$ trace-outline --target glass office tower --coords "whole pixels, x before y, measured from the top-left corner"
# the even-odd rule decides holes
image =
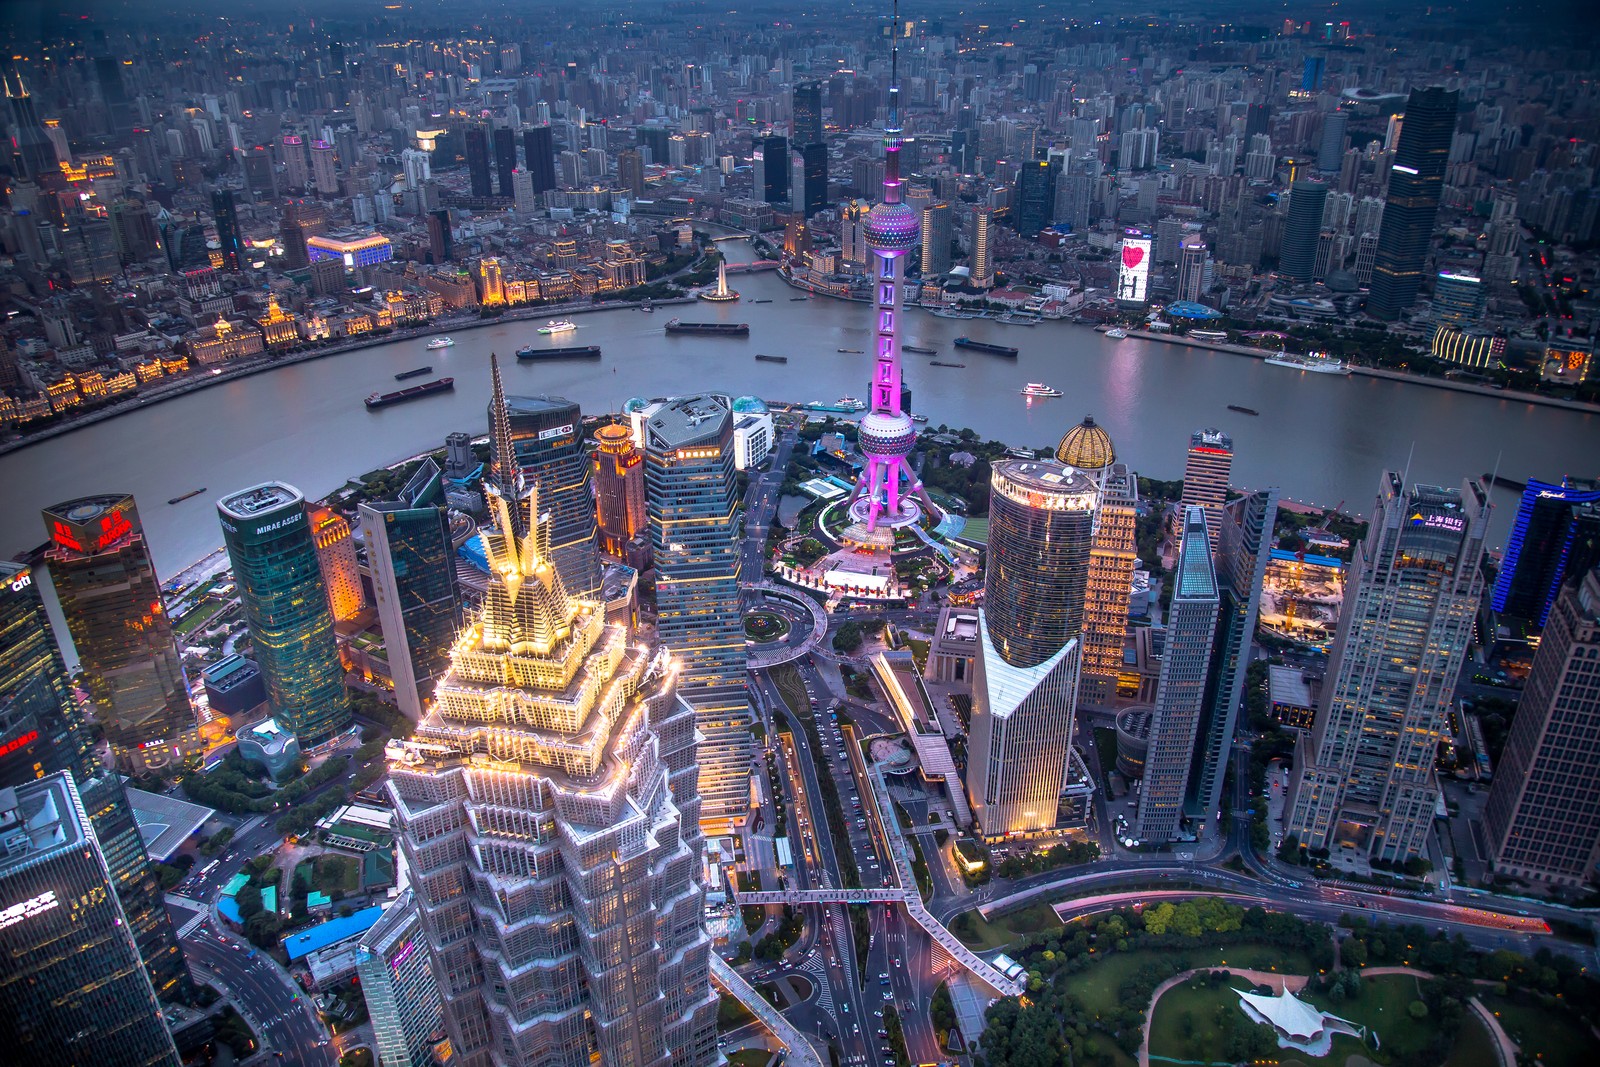
[[[594,597],[600,584],[594,500],[590,487],[592,464],[585,453],[579,405],[562,397],[540,395],[505,397],[514,456],[524,479],[538,488],[542,508],[549,514],[553,561],[572,596]],[[501,456],[490,455],[497,472],[501,467]],[[495,449],[496,435],[491,434],[491,449]]]
[[[705,926],[695,758],[695,714],[674,689],[681,674],[672,651],[643,644],[625,626],[606,622],[602,604],[569,596],[553,563],[535,488],[510,501],[488,487],[497,527],[482,534],[490,575],[482,610],[461,633],[428,713],[391,767],[388,787],[453,1054],[462,1067],[534,1063],[555,1067],[698,1067],[722,1061],[714,1042],[718,999],[709,982],[710,937]]]
[[[1582,573],[1600,561],[1600,484],[1568,478],[1561,485],[1530,479],[1522,495],[1491,598],[1494,611],[1543,627],[1565,576]]]
[[[94,711],[119,767],[132,773],[176,765],[197,745],[197,723],[173,630],[163,607],[160,586],[133,498],[124,493],[75,499],[44,509],[43,516],[51,544],[46,556],[61,609],[76,648]]]
[[[1387,196],[1379,231],[1366,314],[1390,322],[1413,305],[1420,286],[1434,229],[1457,118],[1459,93],[1439,87],[1412,89],[1404,115],[1404,121],[1388,177]]]
[[[290,485],[268,482],[226,496],[218,502],[219,518],[252,641],[254,656],[267,687],[270,706],[281,724],[292,732],[304,750],[325,742],[350,722],[350,710],[323,580],[302,494]]]
[[[60,772],[39,780],[0,789],[0,959],[0,1042],[6,1062],[43,1065],[76,1064],[97,1067],[177,1067],[179,1058],[114,885],[114,880],[70,773]]]
[[[160,996],[180,995],[189,983],[183,958],[120,777],[102,765],[94,752],[92,737],[66,673],[57,642],[30,569],[0,561],[0,788],[15,787],[64,770],[72,775],[112,875],[112,880],[154,987]]]
[[[461,626],[461,601],[441,472],[432,459],[425,459],[393,501],[362,503],[359,510],[377,608],[398,706],[412,720],[419,719],[438,679],[449,667],[449,651]]]
[[[725,398],[708,394],[670,399],[648,411],[640,425],[646,458],[646,494],[657,579],[657,633],[680,665],[679,689],[694,707],[701,735],[699,786],[704,824],[709,833],[743,820],[748,813],[752,737],[739,587],[738,491],[734,463],[733,414]]]
[[[435,1061],[430,1050],[444,1038],[440,989],[432,971],[431,956],[421,927],[415,895],[406,888],[384,911],[372,928],[359,941],[355,964],[378,1048],[378,1057],[383,1067],[428,1067]]]
[[[1069,768],[1098,485],[1091,476],[1053,461],[1005,461],[995,464],[991,478],[990,522],[983,606],[979,612],[979,644],[975,658],[973,700],[966,785],[975,815],[986,837],[1053,830],[1068,817],[1062,799]]]

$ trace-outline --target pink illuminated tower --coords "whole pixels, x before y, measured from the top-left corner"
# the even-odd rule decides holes
[[[902,136],[899,117],[898,42],[900,31],[897,0],[893,15],[888,122],[885,131],[884,198],[869,211],[864,238],[876,261],[876,345],[870,409],[859,425],[859,447],[866,463],[848,502],[851,515],[871,535],[881,526],[892,528],[915,523],[921,516],[918,501],[932,517],[939,514],[907,460],[915,445],[916,431],[910,416],[901,409],[902,369],[900,359],[899,325],[906,253],[919,242],[920,221],[916,212],[903,201],[899,166]]]

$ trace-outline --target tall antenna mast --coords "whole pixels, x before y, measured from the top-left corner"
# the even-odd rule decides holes
[[[888,90],[889,98],[889,111],[885,134],[884,203],[894,204],[901,202],[901,185],[899,171],[899,155],[903,141],[899,107],[898,44],[899,33],[898,0],[893,0],[890,30],[891,44],[891,76]]]

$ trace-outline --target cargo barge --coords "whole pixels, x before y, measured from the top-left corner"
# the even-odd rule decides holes
[[[718,336],[748,336],[750,329],[748,323],[692,322],[686,322],[676,318],[665,323],[665,332],[670,333],[700,334]]]
[[[453,390],[453,377],[446,377],[394,392],[381,394],[375,393],[367,397],[364,402],[369,409],[375,409],[437,393]]]
[[[549,359],[599,358],[603,352],[599,346],[590,345],[543,349],[528,346],[518,349],[515,353],[516,359],[527,361]]]
[[[1009,357],[1016,357],[1019,352],[1018,348],[978,341],[964,336],[955,339],[953,343],[956,347],[965,348],[997,355]]]

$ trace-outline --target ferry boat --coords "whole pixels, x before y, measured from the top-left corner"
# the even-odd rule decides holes
[[[374,393],[367,397],[364,402],[369,409],[375,409],[444,391],[453,390],[453,378],[445,377],[405,389],[383,394]]]
[[[1108,338],[1120,340],[1128,337],[1128,332],[1124,329],[1120,327],[1113,327],[1105,332],[1104,336]]]
[[[835,403],[836,407],[852,411],[862,411],[866,410],[868,406],[865,402],[851,396],[846,396],[838,399]]]
[[[203,487],[169,499],[169,505],[175,505],[199,495],[207,490]]]
[[[749,325],[744,323],[700,322],[686,322],[674,317],[665,324],[665,332],[670,333],[680,333],[722,336],[749,336]]]
[[[1217,343],[1227,342],[1228,336],[1227,331],[1201,330],[1190,330],[1188,336],[1195,340]]]
[[[569,320],[551,320],[537,330],[540,335],[558,334],[577,330],[577,325]]]
[[[904,344],[901,350],[919,354],[933,355],[937,353],[937,349],[908,344]]]
[[[537,349],[532,346],[526,346],[515,351],[516,359],[525,361],[545,359],[580,358],[599,358],[603,352],[599,346],[590,345],[559,348]]]
[[[754,357],[757,361],[761,361],[786,364],[788,361],[788,357],[775,355],[763,354],[758,354]]]
[[[929,417],[926,415],[914,413],[909,416],[915,424],[925,424],[929,421]]]
[[[645,313],[652,313],[655,309],[650,304],[647,303],[640,305],[639,310]]]
[[[431,373],[433,369],[431,365],[400,372],[394,375],[395,380],[401,381]]]
[[[1012,347],[978,341],[964,336],[955,339],[953,343],[957,347],[970,349],[1008,357],[1017,357],[1019,349]]]
[[[1060,397],[1064,395],[1062,391],[1041,383],[1029,383],[1020,391],[1022,395],[1030,397]]]
[[[437,350],[447,348],[453,346],[455,342],[448,336],[434,337],[427,342],[426,347],[429,350]]]
[[[1323,374],[1350,375],[1351,371],[1341,360],[1327,356],[1323,353],[1312,352],[1304,354],[1281,353],[1267,358],[1264,362],[1270,365]]]

